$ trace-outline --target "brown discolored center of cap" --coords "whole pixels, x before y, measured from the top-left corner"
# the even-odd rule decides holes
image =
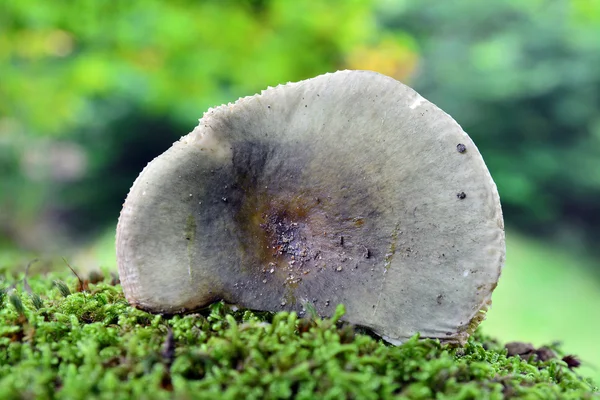
[[[333,269],[338,268],[349,249],[348,242],[344,243],[344,231],[359,229],[365,221],[361,218],[344,222],[328,211],[327,200],[307,193],[300,195],[287,196],[279,194],[271,195],[264,193],[258,196],[248,197],[237,213],[235,220],[241,232],[240,241],[243,252],[247,258],[246,265],[254,266],[254,273],[264,274],[264,279],[278,279],[284,285],[296,286],[304,279],[309,279],[320,271],[328,268]]]

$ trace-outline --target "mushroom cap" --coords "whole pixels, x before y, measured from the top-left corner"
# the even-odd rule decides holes
[[[340,302],[346,306],[345,321],[369,328],[393,344],[415,335],[463,343],[483,318],[504,263],[505,249],[503,220],[497,189],[475,144],[449,115],[408,87],[391,78],[370,71],[341,71],[265,90],[260,94],[208,110],[196,128],[147,165],[134,183],[123,206],[117,229],[117,260],[125,296],[132,305],[151,312],[169,314],[197,310],[219,299],[255,310],[303,310],[310,302],[320,316],[330,316]]]

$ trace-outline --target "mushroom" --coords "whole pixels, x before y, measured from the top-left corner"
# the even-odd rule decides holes
[[[134,306],[153,313],[172,314],[197,310],[219,300],[256,310],[290,310],[302,312],[309,302],[320,316],[330,316],[339,303],[346,305],[345,321],[368,328],[392,343],[400,343],[418,332],[424,337],[463,343],[483,319],[503,265],[505,250],[503,220],[497,189],[477,148],[460,126],[448,115],[407,86],[391,78],[370,71],[341,71],[264,90],[260,94],[207,110],[197,127],[145,167],[131,188],[120,215],[116,240],[119,274],[127,300]]]

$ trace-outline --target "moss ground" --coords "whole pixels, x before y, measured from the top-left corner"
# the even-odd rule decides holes
[[[518,339],[530,342],[537,346],[557,341],[561,341],[561,348],[566,352],[580,355],[582,362],[579,372],[584,376],[588,376],[600,383],[600,346],[599,342],[600,322],[600,260],[584,256],[568,249],[533,240],[508,231],[507,236],[507,259],[499,284],[492,297],[492,307],[482,325],[483,332],[501,340],[509,341]]]
[[[595,399],[599,391],[591,381],[582,379],[557,357],[544,362],[507,356],[505,348],[495,341],[478,333],[462,348],[445,346],[434,340],[420,340],[416,336],[400,347],[388,346],[370,335],[343,324],[343,306],[339,306],[335,316],[330,319],[299,319],[295,313],[260,313],[236,310],[219,302],[201,313],[169,318],[148,314],[128,306],[119,285],[109,282],[110,278],[83,288],[72,275],[51,273],[28,278],[5,274],[0,284],[0,398],[58,398],[79,399],[178,398],[235,399],[244,398],[365,399],[388,398],[424,399],[488,399],[513,398],[536,399]]]

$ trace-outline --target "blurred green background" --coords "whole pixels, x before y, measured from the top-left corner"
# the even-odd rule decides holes
[[[78,269],[115,268],[114,229],[120,208],[130,185],[145,164],[194,127],[204,110],[280,83],[299,80],[340,69],[368,69],[384,73],[408,84],[453,116],[476,141],[498,185],[507,224],[508,261],[483,330],[504,340],[529,341],[539,345],[557,340],[565,342],[565,350],[580,355],[584,363],[583,373],[600,379],[600,248],[595,243],[600,234],[600,0],[509,0],[489,2],[473,0],[311,0],[101,1],[91,0],[65,1],[5,0],[0,3],[0,268],[23,268],[34,256],[41,259],[39,270],[57,265],[55,257],[66,256]]]

